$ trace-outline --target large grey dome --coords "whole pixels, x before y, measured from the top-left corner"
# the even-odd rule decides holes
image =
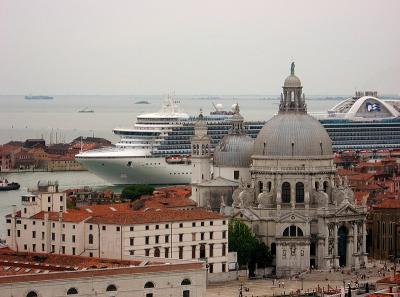
[[[332,142],[327,132],[318,120],[305,113],[292,113],[288,112],[278,114],[268,121],[260,131],[254,143],[254,155],[277,156],[309,156],[332,155]]]
[[[218,145],[214,148],[214,165],[218,167],[250,167],[251,157],[253,150],[254,140],[246,134],[229,134],[225,135]]]

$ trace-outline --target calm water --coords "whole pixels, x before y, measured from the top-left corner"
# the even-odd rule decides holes
[[[57,139],[68,142],[77,137],[93,135],[106,138],[113,141],[117,140],[112,133],[112,129],[116,127],[131,126],[135,121],[136,116],[145,112],[153,112],[160,109],[163,96],[55,96],[54,100],[25,100],[23,96],[9,96],[1,95],[0,100],[0,144],[13,140],[24,140],[28,138],[37,138],[44,137],[48,143],[52,134],[53,142]],[[108,186],[105,182],[89,172],[41,172],[35,173],[1,174],[10,180],[21,184],[21,189],[17,191],[0,192],[0,237],[4,239],[5,225],[2,219],[6,213],[10,213],[12,205],[20,206],[20,196],[27,193],[27,189],[35,187],[39,180],[58,180],[61,189],[82,186],[103,187]],[[219,96],[219,98],[211,98],[207,96],[177,96],[181,102],[180,106],[187,113],[193,115],[198,113],[201,108],[206,115],[213,110],[213,104],[221,103],[226,110],[238,101],[242,115],[249,120],[268,120],[277,112],[279,100],[277,96],[261,96]],[[309,112],[323,112],[335,105],[340,99],[314,99],[307,100]],[[93,109],[95,113],[79,113],[78,111],[86,107]],[[151,104],[135,104],[135,101],[146,100]]]

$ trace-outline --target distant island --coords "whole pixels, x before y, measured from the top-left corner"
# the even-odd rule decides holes
[[[43,96],[41,95],[37,96],[33,96],[29,95],[31,96],[25,96],[25,99],[28,100],[51,100],[55,98],[51,96]]]
[[[150,104],[150,102],[144,100],[142,101],[138,101],[134,103],[136,104]]]

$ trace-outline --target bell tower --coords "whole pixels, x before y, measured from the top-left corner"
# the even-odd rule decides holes
[[[192,189],[192,198],[199,205],[201,204],[199,200],[200,199],[199,190],[196,185],[202,182],[207,181],[211,179],[211,167],[210,163],[211,151],[211,140],[207,133],[207,123],[201,111],[198,119],[195,124],[194,131],[194,135],[191,140],[192,164],[192,175],[191,179]]]
[[[293,112],[300,113],[306,113],[307,111],[304,94],[302,94],[302,87],[300,79],[295,75],[295,65],[293,61],[291,64],[291,71],[289,76],[285,80],[283,88],[283,93],[281,93],[281,99],[279,109],[279,113]]]

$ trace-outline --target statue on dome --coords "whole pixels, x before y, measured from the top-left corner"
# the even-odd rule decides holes
[[[291,64],[291,75],[294,75],[295,68],[295,64],[293,61]]]

